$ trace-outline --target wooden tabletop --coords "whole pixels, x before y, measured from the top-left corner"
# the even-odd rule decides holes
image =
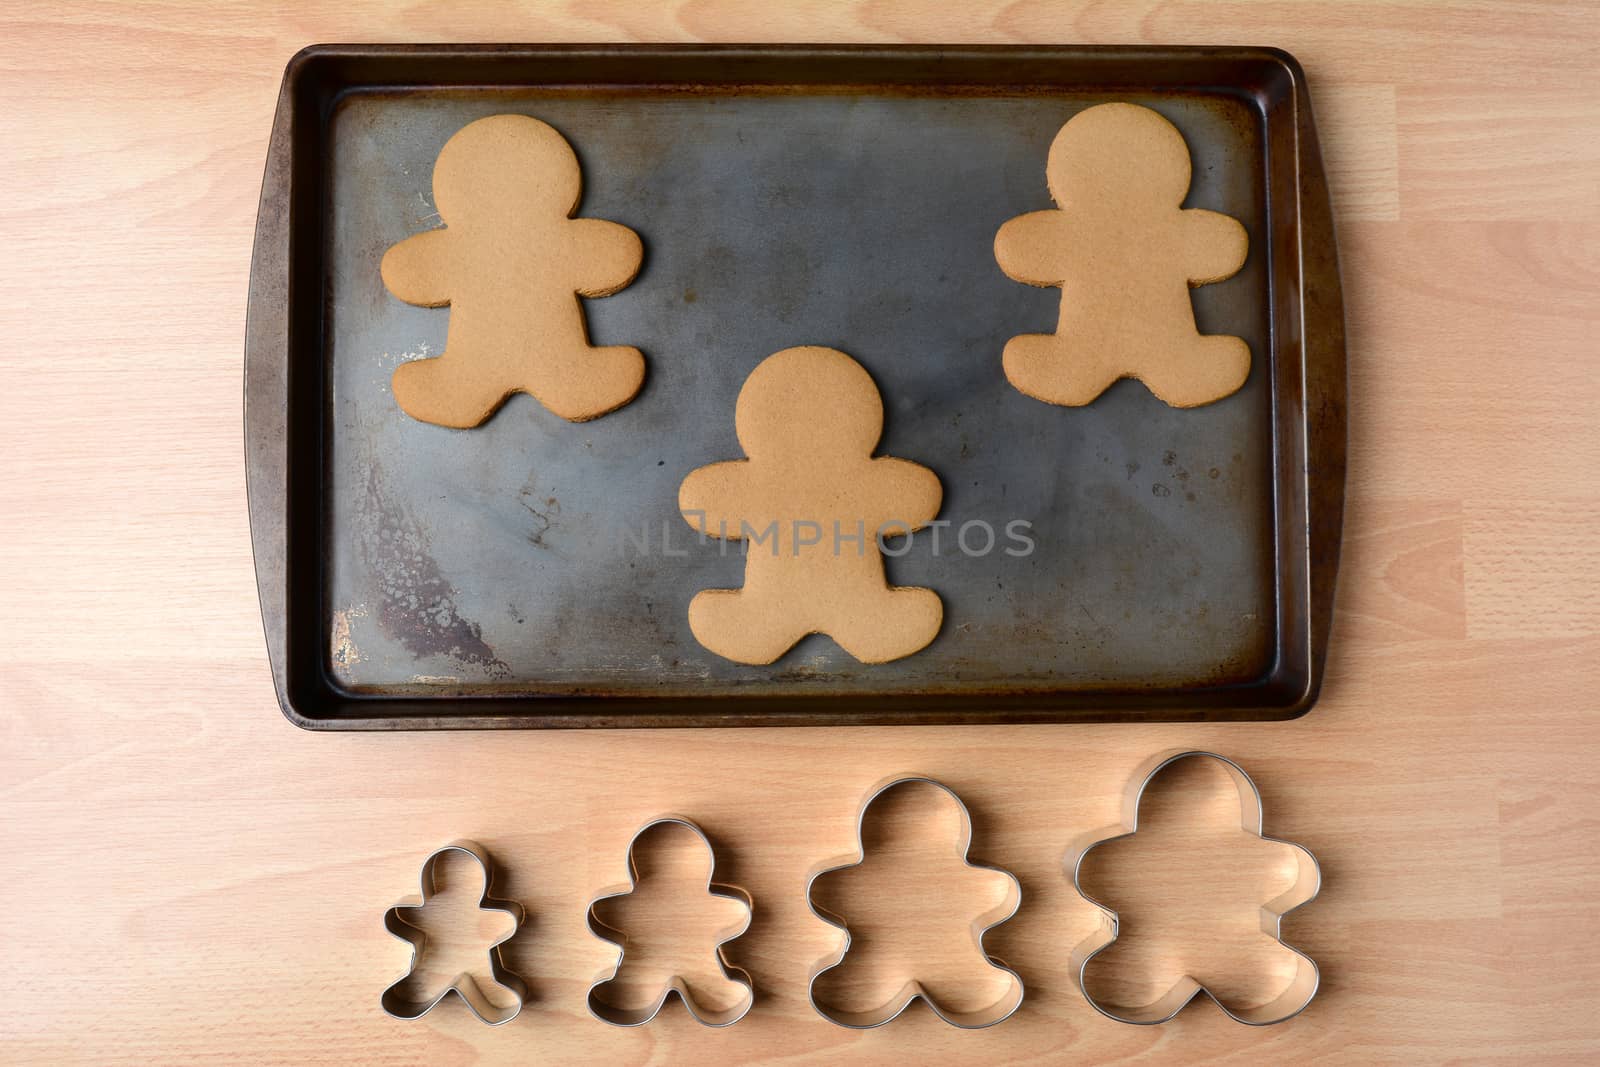
[[[0,143],[8,174],[0,212],[0,334],[8,343],[0,402],[0,619],[6,993],[0,1059],[19,1061],[463,1062],[998,1061],[1245,1056],[1260,1062],[1600,1058],[1600,907],[1600,350],[1600,33],[1585,3],[1137,4],[870,2],[750,4],[737,0],[486,5],[344,1],[329,4],[13,3],[0,12]],[[1294,52],[1308,72],[1334,193],[1348,314],[1351,460],[1344,550],[1327,687],[1309,717],[1287,724],[320,736],[295,730],[277,711],[265,659],[245,510],[240,399],[245,290],[266,140],[283,64],[301,45],[324,41],[858,41],[1272,44]],[[1061,866],[1075,837],[1114,821],[1129,775],[1153,752],[1212,747],[1240,760],[1262,787],[1269,829],[1318,853],[1326,885],[1284,932],[1322,965],[1323,993],[1301,1017],[1272,1029],[1242,1027],[1202,1002],[1165,1027],[1128,1027],[1095,1014],[1074,986],[1067,958],[1097,923]],[[852,848],[855,805],[878,778],[912,770],[944,779],[973,806],[975,852],[1021,878],[1023,909],[987,943],[1025,978],[1028,1000],[994,1030],[957,1031],[919,1007],[888,1028],[857,1033],[816,1018],[806,999],[806,975],[838,941],[804,906],[806,870]],[[676,1005],[650,1026],[618,1031],[588,1017],[583,992],[615,955],[585,930],[585,901],[626,877],[625,845],[635,827],[668,810],[698,818],[757,907],[752,931],[729,949],[757,985],[755,1010],[729,1030],[700,1028]],[[489,845],[530,917],[510,955],[533,989],[521,1018],[492,1030],[451,1002],[418,1023],[383,1016],[378,995],[405,968],[408,950],[381,929],[383,909],[414,889],[426,853],[461,834]],[[1236,831],[1214,850],[1179,832],[1104,876],[1112,894],[1151,915],[1107,988],[1135,998],[1185,951],[1241,997],[1283,973],[1271,950],[1215,914],[1282,875],[1247,848]],[[929,933],[931,959],[904,950],[903,968],[985,969],[982,959]],[[976,895],[921,893],[965,924]],[[902,819],[910,839],[948,813]],[[884,894],[855,894],[867,922]]]

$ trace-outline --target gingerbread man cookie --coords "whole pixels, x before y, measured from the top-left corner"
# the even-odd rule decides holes
[[[632,229],[610,221],[572,217],[581,196],[581,168],[570,146],[554,128],[532,117],[504,114],[473,121],[450,138],[438,156],[433,176],[434,201],[445,226],[401,241],[389,249],[380,263],[383,283],[399,299],[418,306],[451,306],[446,346],[441,356],[404,363],[395,370],[392,383],[397,403],[414,419],[462,429],[482,424],[513,392],[527,391],[554,413],[571,421],[587,421],[620,407],[636,396],[644,377],[644,359],[638,348],[589,346],[580,297],[603,297],[631,283],[642,262],[642,244]]]
[[[689,604],[690,629],[705,647],[727,659],[750,664],[770,664],[809,633],[826,633],[860,662],[882,663],[912,654],[931,642],[942,624],[942,600],[930,589],[889,587],[878,540],[927,526],[939,512],[943,490],[934,472],[909,460],[873,456],[884,426],[881,396],[867,371],[846,354],[823,346],[782,350],[763,361],[746,379],[735,406],[736,435],[748,459],[714,463],[691,472],[681,484],[678,503],[686,520],[704,535],[747,542],[744,588],[703,590]]]
[[[1009,219],[996,234],[993,251],[1003,271],[1013,279],[1039,286],[1059,286],[1063,289],[1057,333],[1014,337],[1004,346],[1003,363],[1007,378],[1021,393],[1066,407],[1088,404],[1120,377],[1136,377],[1167,404],[1185,409],[1215,402],[1242,387],[1252,360],[1247,343],[1237,336],[1198,334],[1188,288],[1232,277],[1245,263],[1249,239],[1243,226],[1232,217],[1207,210],[1181,208],[1192,178],[1189,152],[1180,131],[1155,111],[1127,103],[1110,103],[1083,110],[1063,126],[1052,143],[1047,162],[1048,187],[1058,207]]]

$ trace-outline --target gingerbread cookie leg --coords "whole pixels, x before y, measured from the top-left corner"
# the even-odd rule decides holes
[[[507,387],[493,366],[477,361],[452,358],[448,353],[444,356],[406,362],[396,368],[391,383],[395,398],[402,410],[415,419],[449,428],[463,429],[478,426],[497,410],[516,389]]]
[[[853,657],[864,663],[885,663],[907,656],[922,649],[932,642],[942,625],[943,611],[941,598],[931,589],[912,587],[890,587],[853,606],[850,614],[835,621],[828,630],[829,635]]]
[[[786,625],[783,620],[784,603],[781,598],[765,597],[748,590],[703,590],[690,601],[688,617],[691,630],[702,645],[715,654],[740,663],[762,665],[774,662],[809,632],[804,625]]]
[[[1122,375],[1097,353],[1082,352],[1070,337],[1058,334],[1032,334],[1013,337],[1005,345],[1002,358],[1004,373],[1013,386],[1026,395],[1052,404],[1064,406],[1083,406],[1089,404]]]
[[[1191,408],[1209,404],[1218,398],[1230,395],[1241,387],[1248,377],[1251,365],[1251,354],[1247,343],[1239,337],[1226,335],[1196,335],[1183,345],[1183,360],[1155,364],[1136,374],[1159,399],[1175,408]]]
[[[645,359],[639,349],[625,346],[580,347],[566,352],[543,354],[537,365],[539,374],[524,388],[538,397],[550,411],[569,421],[581,422],[596,418],[625,405],[637,395],[645,377]]]

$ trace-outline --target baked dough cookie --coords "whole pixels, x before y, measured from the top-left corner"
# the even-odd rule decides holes
[[[679,502],[684,519],[704,535],[747,542],[744,588],[700,591],[689,605],[689,624],[700,644],[726,659],[749,664],[770,664],[809,633],[826,633],[858,661],[877,664],[910,655],[932,642],[942,624],[942,600],[930,589],[889,587],[877,539],[922,528],[935,518],[942,502],[942,487],[934,472],[909,460],[872,456],[883,431],[881,396],[868,372],[846,354],[823,346],[782,350],[763,361],[746,379],[735,406],[736,433],[747,459],[715,463],[692,471],[680,485]]]
[[[568,142],[548,124],[528,116],[505,114],[473,121],[451,137],[439,154],[433,174],[434,202],[446,226],[400,241],[381,259],[381,279],[392,294],[411,305],[451,307],[445,351],[438,357],[403,363],[393,373],[393,392],[400,407],[415,419],[457,429],[480,425],[514,392],[528,392],[556,414],[571,421],[587,421],[622,406],[636,396],[644,377],[644,357],[635,347],[590,347],[580,297],[602,297],[631,283],[642,262],[642,245],[634,231],[611,221],[572,217],[581,196],[581,168]]]
[[[1180,131],[1155,111],[1128,103],[1110,103],[1085,109],[1065,124],[1054,139],[1047,160],[1048,187],[1058,208],[1012,218],[997,231],[993,251],[1003,271],[1018,282],[1063,288],[1057,333],[1013,337],[1003,349],[1005,376],[1020,392],[1052,404],[1085,406],[1119,378],[1136,377],[1168,405],[1185,409],[1211,403],[1239,390],[1250,373],[1249,345],[1237,336],[1198,334],[1188,288],[1235,275],[1245,262],[1249,242],[1244,227],[1230,215],[1181,207],[1192,178],[1190,156]]]

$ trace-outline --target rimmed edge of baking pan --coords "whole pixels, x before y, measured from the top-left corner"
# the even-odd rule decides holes
[[[1342,296],[1330,203],[1304,73],[1290,54],[1271,48],[1233,47],[1003,46],[321,45],[302,50],[287,65],[269,145],[253,253],[245,352],[245,452],[251,529],[263,622],[278,700],[289,720],[306,729],[423,729],[1272,720],[1297,717],[1314,705],[1322,680],[1331,625],[1343,517],[1347,400]],[[321,338],[324,330],[322,189],[294,176],[318,150],[335,104],[347,89],[376,86],[524,84],[536,64],[544,84],[716,87],[850,84],[898,86],[1058,84],[1063,88],[1204,87],[1197,74],[1232,67],[1255,74],[1259,105],[1293,126],[1293,153],[1267,150],[1269,243],[1297,250],[1299,256],[1274,255],[1270,266],[1277,622],[1276,656],[1266,676],[1246,684],[1184,689],[1136,688],[1037,689],[990,693],[756,696],[484,695],[440,697],[353,696],[338,689],[324,664],[317,516],[303,513],[317,494],[290,491],[321,480],[323,447]],[[1140,71],[1137,81],[1039,79],[1038,71],[1074,69]],[[471,68],[474,78],[435,77],[444,67]],[[1292,190],[1293,216],[1272,209],[1282,194]],[[1007,78],[993,76],[1003,60]],[[316,350],[316,361],[295,353]]]

